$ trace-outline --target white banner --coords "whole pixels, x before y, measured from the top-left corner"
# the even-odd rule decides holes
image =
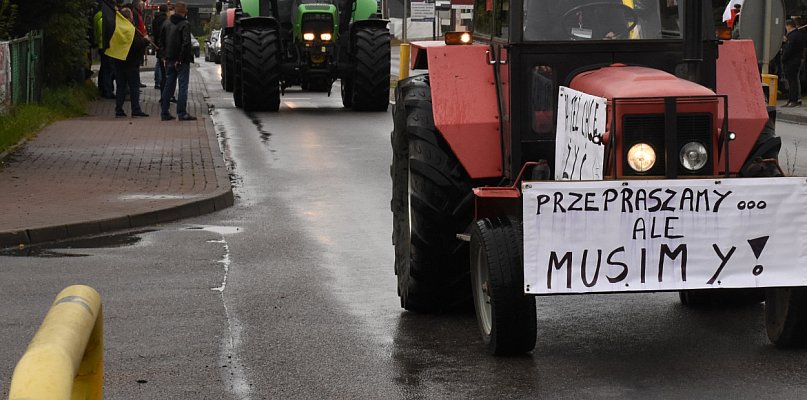
[[[673,290],[677,289],[807,286],[807,180],[803,178],[747,178],[716,180],[653,180],[585,182],[523,182],[524,260],[525,293],[534,294]]]
[[[605,133],[607,100],[562,86],[559,88],[556,136],[555,180],[603,180],[603,163],[604,147],[601,136]]]

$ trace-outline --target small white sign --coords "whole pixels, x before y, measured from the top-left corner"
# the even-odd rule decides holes
[[[435,6],[433,2],[417,1],[410,2],[410,7],[411,13],[410,17],[412,21],[430,22],[434,20],[435,14]]]
[[[559,89],[557,118],[555,176],[555,180],[603,180],[603,166],[604,146],[602,142],[602,137],[605,132],[607,100],[562,86]]]
[[[523,182],[524,264],[525,293],[534,294],[673,290],[679,289],[807,286],[807,180],[803,178],[780,178],[748,179],[736,178],[716,181],[703,179],[677,180],[558,182]]]

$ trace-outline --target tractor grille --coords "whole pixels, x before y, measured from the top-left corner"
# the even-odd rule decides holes
[[[302,32],[308,33],[309,32],[314,33],[318,36],[322,33],[332,33],[333,25],[332,15],[323,13],[308,13],[303,16],[302,24]]]
[[[627,151],[635,144],[643,142],[651,145],[656,153],[657,160],[652,169],[641,175],[665,175],[665,162],[677,163],[678,175],[713,175],[713,159],[714,155],[712,141],[712,114],[678,114],[677,119],[677,148],[675,155],[679,154],[681,148],[686,144],[696,140],[705,146],[710,159],[700,171],[690,171],[683,167],[677,157],[672,160],[666,160],[665,141],[665,126],[663,114],[644,114],[642,115],[624,115],[622,124],[623,152],[623,171],[625,175],[640,175],[629,167],[627,160]]]

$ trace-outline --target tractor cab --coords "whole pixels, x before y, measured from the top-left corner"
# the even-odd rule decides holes
[[[583,0],[564,2],[545,0],[493,0],[476,2],[474,12],[476,19],[474,38],[481,44],[489,46],[491,63],[501,85],[503,113],[509,115],[511,145],[506,150],[505,157],[513,160],[503,173],[512,180],[516,177],[524,162],[541,160],[554,161],[558,111],[573,110],[558,103],[561,86],[609,100],[606,132],[597,132],[603,142],[595,144],[611,148],[606,156],[610,162],[603,166],[603,173],[618,176],[637,175],[648,176],[707,175],[717,173],[717,157],[710,157],[706,164],[695,170],[676,167],[675,158],[666,163],[664,155],[656,155],[657,161],[648,169],[633,170],[623,160],[622,147],[610,146],[617,140],[630,144],[649,140],[655,142],[653,149],[659,152],[664,141],[665,100],[687,105],[674,113],[681,130],[687,129],[690,139],[698,139],[707,151],[716,150],[720,103],[715,95],[717,47],[711,18],[700,18],[712,9],[707,2],[689,2],[691,25],[688,32],[683,22],[687,13],[685,2],[651,1],[601,1]],[[616,129],[610,129],[613,116]],[[689,125],[695,125],[698,129],[688,130]],[[507,80],[520,83],[512,86]],[[681,142],[678,147],[690,142]]]

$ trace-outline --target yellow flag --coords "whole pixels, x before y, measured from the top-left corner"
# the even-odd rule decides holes
[[[127,56],[134,39],[135,31],[134,25],[119,12],[116,12],[115,27],[109,43],[109,47],[105,52],[106,55],[119,60],[125,60]]]

